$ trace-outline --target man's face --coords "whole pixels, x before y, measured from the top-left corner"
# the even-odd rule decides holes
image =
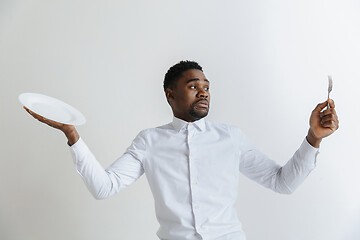
[[[209,110],[210,104],[210,96],[209,87],[210,83],[206,78],[203,72],[197,69],[191,69],[182,73],[182,75],[177,81],[173,89],[166,89],[166,96],[173,110],[174,116],[189,122],[195,121],[207,116]]]

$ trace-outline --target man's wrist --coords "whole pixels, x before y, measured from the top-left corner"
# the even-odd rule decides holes
[[[73,129],[66,131],[64,131],[64,133],[68,140],[67,144],[70,146],[71,146],[76,143],[79,139],[80,137],[78,133],[74,127]]]
[[[316,148],[319,148],[320,146],[320,144],[322,140],[322,138],[316,138],[312,132],[311,133],[311,129],[310,128],[306,137],[307,140],[309,144]]]

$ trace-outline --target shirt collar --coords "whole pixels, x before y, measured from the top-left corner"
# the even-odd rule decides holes
[[[173,115],[173,119],[172,123],[171,123],[176,131],[181,132],[179,131],[185,127],[185,128],[189,125],[193,124],[199,131],[205,131],[206,127],[205,124],[205,120],[206,119],[202,118],[199,120],[192,122],[188,122],[178,118],[174,116]]]

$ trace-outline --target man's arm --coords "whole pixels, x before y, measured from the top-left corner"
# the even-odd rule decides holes
[[[36,119],[52,127],[60,130],[64,133],[68,140],[68,144],[74,161],[76,170],[81,176],[89,190],[96,199],[104,199],[112,195],[136,181],[144,172],[142,162],[145,156],[145,142],[142,134],[139,134],[132,144],[123,155],[116,160],[109,168],[104,169],[87,146],[78,133],[74,126],[59,123],[43,117],[35,113],[24,107],[26,111]]]
[[[145,157],[144,140],[142,133],[140,133],[134,140],[131,145],[122,156],[115,161],[105,170],[101,165],[81,137],[75,144],[70,147],[70,151],[73,158],[76,170],[82,178],[88,189],[96,199],[104,199],[109,197],[120,191],[135,182],[144,172],[143,164],[142,163]]]
[[[300,147],[285,165],[281,166],[258,150],[240,133],[241,147],[240,171],[246,176],[264,186],[271,189],[276,192],[289,194],[293,192],[306,178],[315,167],[318,150],[320,143],[323,138],[328,136],[338,129],[339,123],[335,110],[335,106],[333,101],[329,99],[326,102],[318,104],[316,108],[312,112],[310,119],[310,128],[306,137]],[[328,101],[331,108],[321,112],[326,106]]]

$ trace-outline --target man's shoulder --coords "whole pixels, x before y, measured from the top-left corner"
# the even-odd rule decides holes
[[[163,130],[167,130],[172,129],[172,127],[171,123],[166,123],[168,124],[164,124],[159,126],[147,128],[144,129],[139,132],[139,135],[145,135],[150,134],[154,132],[157,132]]]

